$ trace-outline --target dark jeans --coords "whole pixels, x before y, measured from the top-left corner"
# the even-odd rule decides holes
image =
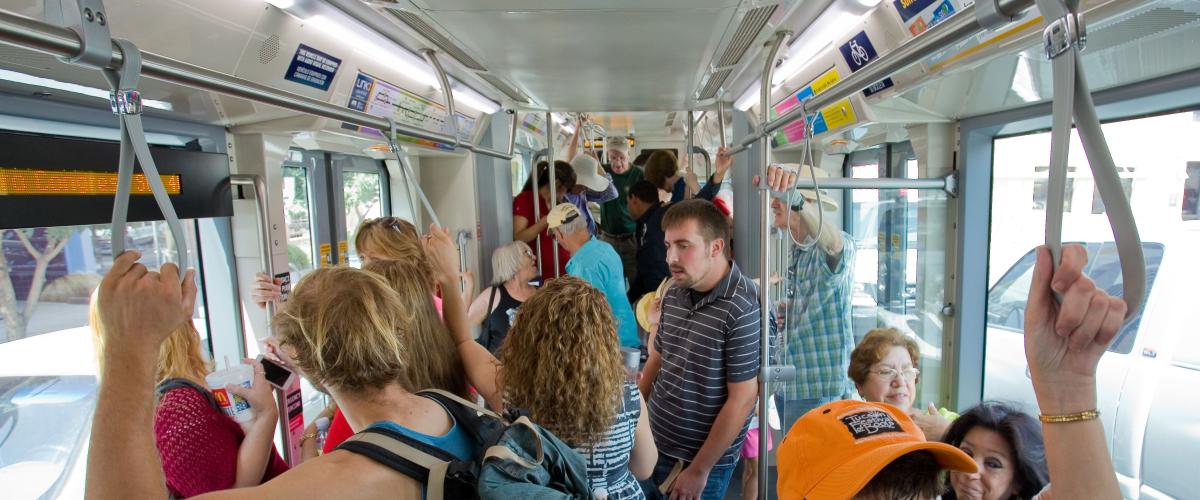
[[[648,500],[662,500],[669,497],[661,493],[659,487],[667,478],[679,460],[660,453],[650,480],[641,482]],[[730,465],[712,467],[706,485],[701,495],[701,500],[723,500],[737,462]],[[684,468],[688,465],[685,461]]]

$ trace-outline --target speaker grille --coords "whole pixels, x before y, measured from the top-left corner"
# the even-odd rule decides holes
[[[476,71],[487,71],[484,66],[418,16],[408,11],[388,9],[395,17],[465,66]]]
[[[259,54],[259,62],[264,65],[267,65],[277,57],[281,48],[281,41],[279,35],[273,34],[265,39],[260,47]]]

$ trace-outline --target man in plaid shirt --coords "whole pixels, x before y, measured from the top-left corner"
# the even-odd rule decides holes
[[[851,316],[854,246],[851,237],[839,229],[829,215],[821,217],[819,210],[833,211],[837,209],[837,202],[823,190],[818,204],[817,192],[811,190],[793,190],[771,201],[775,228],[787,229],[796,244],[787,269],[784,300],[786,319],[785,341],[782,363],[796,366],[796,379],[783,387],[785,430],[809,410],[833,401],[849,397],[848,365],[854,344]],[[802,179],[810,178],[809,166],[803,166],[798,177]],[[816,176],[825,177],[823,170],[815,169]]]

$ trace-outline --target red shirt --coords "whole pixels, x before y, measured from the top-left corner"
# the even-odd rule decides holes
[[[245,435],[239,424],[211,405],[207,396],[192,388],[180,387],[166,392],[159,400],[154,419],[155,438],[168,488],[173,497],[189,497],[232,488],[235,483],[239,448]],[[289,467],[274,447],[261,482],[265,482],[287,471]]]
[[[548,230],[543,230],[536,239],[540,242],[541,253],[546,263],[542,265],[543,273],[543,280],[548,280],[555,277],[553,255],[554,239],[549,235]],[[531,226],[535,220],[533,210],[532,199],[534,195],[534,191],[524,191],[517,195],[513,203],[513,215],[526,218]],[[570,257],[570,253],[559,244],[559,275],[566,275],[566,265]],[[539,211],[539,219],[544,219],[549,211],[549,209],[542,198],[538,195]],[[537,247],[532,246],[535,250],[535,262],[537,259]]]
[[[335,414],[327,431],[322,453],[327,454],[333,451],[339,445],[354,434],[352,430],[339,407],[335,412]]]

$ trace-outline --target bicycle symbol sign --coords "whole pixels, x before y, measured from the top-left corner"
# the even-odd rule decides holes
[[[857,34],[844,44],[840,46],[840,51],[852,72],[856,72],[877,57],[877,52],[864,31]]]

